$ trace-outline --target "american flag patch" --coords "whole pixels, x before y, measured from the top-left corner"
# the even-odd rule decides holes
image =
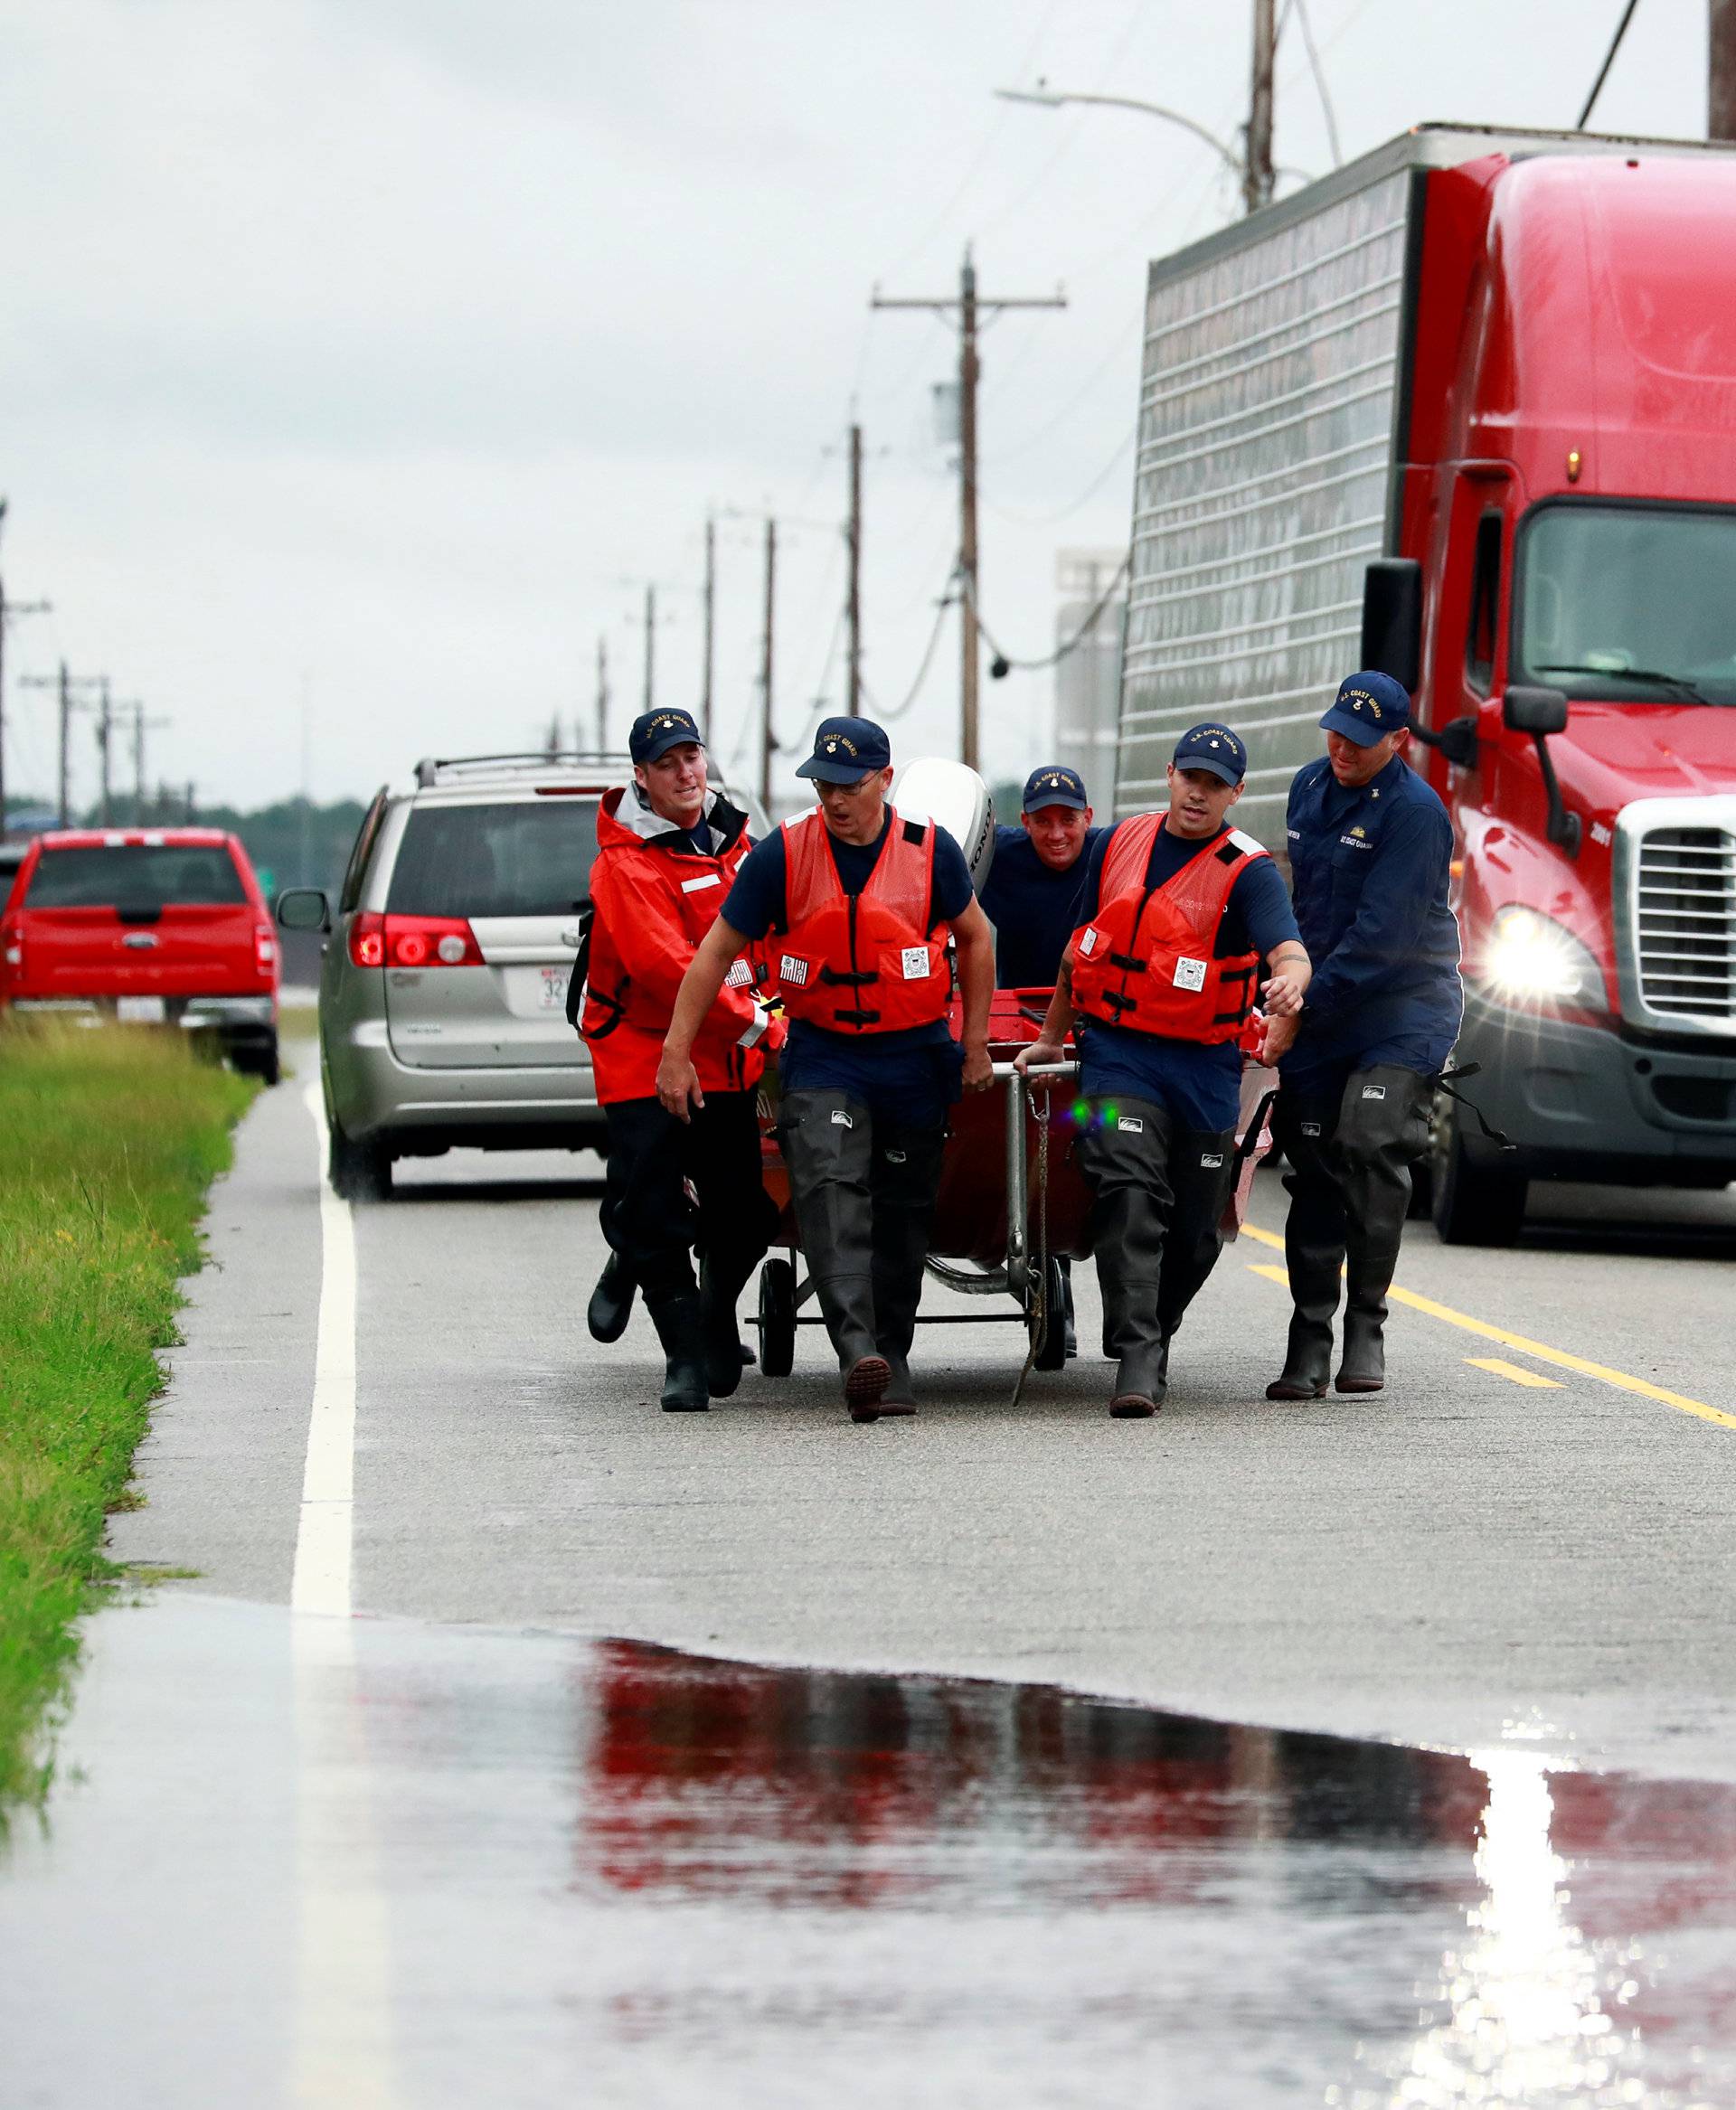
[[[752,969],[749,962],[742,958],[737,958],[731,965],[725,977],[725,985],[734,989],[748,985],[752,981]]]
[[[810,968],[807,961],[793,956],[785,955],[780,961],[779,978],[783,983],[798,987],[806,986]]]

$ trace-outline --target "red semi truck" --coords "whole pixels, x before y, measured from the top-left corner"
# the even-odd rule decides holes
[[[1288,778],[1321,748],[1316,721],[1340,676],[1360,664],[1382,665],[1415,691],[1420,745],[1411,752],[1452,813],[1467,1009],[1456,1060],[1482,1068],[1468,1093],[1514,1147],[1504,1151],[1443,1094],[1427,1175],[1436,1223],[1448,1240],[1495,1243],[1516,1236],[1535,1179],[1713,1187],[1736,1179],[1736,153],[1698,144],[1425,127],[1151,268],[1118,766],[1117,812],[1150,804],[1175,735],[1203,714],[1220,714],[1247,739],[1251,769],[1238,819],[1281,854]]]

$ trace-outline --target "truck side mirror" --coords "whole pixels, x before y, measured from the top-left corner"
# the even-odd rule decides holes
[[[276,920],[283,929],[329,931],[331,925],[329,904],[324,890],[303,888],[288,890],[279,895],[276,906]]]
[[[1548,686],[1519,686],[1507,689],[1503,702],[1503,721],[1508,730],[1543,736],[1562,732],[1568,724],[1567,698],[1559,691]]]
[[[1476,769],[1479,760],[1479,738],[1477,720],[1467,715],[1451,721],[1436,733],[1426,732],[1422,727],[1412,725],[1413,734],[1442,753],[1449,763],[1461,768]]]
[[[1423,595],[1421,564],[1410,559],[1380,559],[1370,562],[1365,570],[1360,664],[1366,669],[1386,673],[1414,694],[1420,680]]]
[[[1508,730],[1533,737],[1548,803],[1547,835],[1550,841],[1563,848],[1570,857],[1578,857],[1581,838],[1581,816],[1566,809],[1547,742],[1547,736],[1562,732],[1568,724],[1568,702],[1560,691],[1549,687],[1519,685],[1508,689],[1503,700],[1503,722]]]

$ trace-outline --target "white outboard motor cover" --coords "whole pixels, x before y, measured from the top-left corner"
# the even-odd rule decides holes
[[[995,849],[995,825],[992,799],[986,784],[976,770],[958,761],[938,758],[919,758],[900,768],[892,787],[891,802],[902,817],[929,821],[946,829],[962,849],[975,890],[979,892],[990,871]]]

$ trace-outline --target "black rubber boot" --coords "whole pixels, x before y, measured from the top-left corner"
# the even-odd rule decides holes
[[[1386,1295],[1396,1266],[1410,1195],[1410,1168],[1427,1146],[1427,1116],[1433,1085],[1420,1074],[1388,1065],[1354,1073],[1344,1089],[1333,1151],[1344,1201],[1346,1233],[1346,1291],[1343,1354],[1335,1382],[1339,1393],[1362,1394],[1382,1390],[1384,1385],[1383,1325],[1387,1315]]]
[[[879,1406],[882,1415],[910,1415],[915,1412],[916,1398],[908,1365],[923,1285],[935,1195],[938,1190],[945,1136],[941,1130],[899,1130],[877,1125],[871,1185],[873,1218],[871,1237],[876,1344],[892,1374]]]
[[[665,1380],[659,1404],[665,1412],[705,1411],[709,1403],[703,1301],[697,1291],[690,1290],[646,1304],[666,1357]]]
[[[1273,1116],[1275,1138],[1292,1167],[1283,1181],[1291,1199],[1285,1231],[1285,1250],[1293,1309],[1283,1371],[1266,1390],[1268,1399],[1289,1401],[1316,1399],[1325,1396],[1330,1374],[1334,1318],[1337,1311],[1345,1245],[1344,1207],[1329,1154],[1336,1109],[1281,1091]]]
[[[838,1090],[788,1093],[782,1100],[779,1130],[803,1253],[843,1377],[844,1402],[853,1421],[876,1421],[892,1372],[875,1339],[872,1239],[873,1130],[868,1109]]]
[[[701,1263],[700,1286],[703,1309],[706,1372],[711,1398],[726,1399],[737,1390],[744,1366],[753,1358],[741,1342],[737,1319],[737,1304],[744,1280],[709,1258]]]
[[[1065,1356],[1068,1361],[1077,1358],[1078,1347],[1075,1306],[1071,1276],[1071,1257],[1061,1256],[1060,1259],[1060,1271],[1062,1286]]]
[[[1175,1199],[1165,1241],[1157,1316],[1163,1334],[1165,1381],[1169,1344],[1192,1303],[1214,1269],[1223,1246],[1220,1225],[1234,1182],[1236,1135],[1231,1133],[1186,1132],[1175,1137],[1166,1169]]]
[[[1089,1228],[1102,1295],[1105,1351],[1118,1365],[1108,1411],[1116,1418],[1146,1418],[1159,1411],[1166,1387],[1166,1343],[1158,1314],[1166,1223],[1174,1199],[1166,1171],[1172,1134],[1167,1116],[1151,1101],[1119,1099],[1116,1121],[1107,1121],[1094,1103],[1091,1121],[1075,1145],[1075,1162],[1093,1197]]]
[[[611,1253],[594,1287],[588,1305],[587,1321],[590,1334],[598,1342],[611,1343],[620,1339],[628,1323],[637,1286],[630,1266],[619,1253]]]

